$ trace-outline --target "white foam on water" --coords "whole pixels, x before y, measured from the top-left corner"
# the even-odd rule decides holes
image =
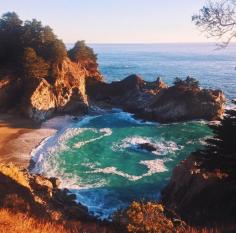
[[[171,141],[165,141],[165,140],[161,138],[157,140],[147,137],[136,136],[132,137],[128,137],[124,139],[119,143],[116,143],[112,145],[112,150],[115,151],[123,151],[124,149],[131,148],[136,150],[140,150],[140,145],[145,144],[149,144],[156,149],[154,150],[156,151],[152,151],[153,154],[158,155],[167,155],[168,153],[172,153],[181,149],[182,149],[182,146],[177,145],[175,142]],[[141,150],[144,151],[146,150]]]
[[[60,125],[60,128],[56,134],[52,136],[47,138],[35,149],[31,153],[31,157],[35,164],[35,165],[31,172],[36,173],[42,173],[48,176],[48,171],[52,168],[47,164],[50,159],[53,161],[58,153],[69,149],[66,143],[67,141],[77,135],[78,135],[86,130],[86,128],[79,128],[89,123],[93,119],[100,116],[91,116],[83,117],[77,124],[73,121],[73,117],[69,116],[64,117],[57,117],[53,118],[46,122],[42,126],[43,128],[51,126],[51,127]],[[75,129],[74,124],[76,127]]]
[[[128,174],[124,172],[120,171],[115,167],[111,166],[111,167],[102,168],[98,168],[91,171],[85,172],[88,173],[99,173],[117,175],[123,177],[131,181],[137,181],[143,178],[148,176],[152,176],[153,174],[160,173],[168,171],[168,170],[164,164],[164,160],[158,159],[154,159],[156,160],[143,160],[138,163],[147,167],[148,171],[142,175],[138,176]]]
[[[93,189],[73,190],[71,191],[76,194],[77,198],[77,201],[87,207],[90,213],[93,214],[101,219],[108,219],[110,218],[112,213],[113,213],[119,209],[126,206],[124,203],[116,199],[114,204],[112,208],[107,201],[110,197],[114,197],[116,194],[112,191],[105,188],[101,188],[97,189],[95,188],[91,188]],[[106,205],[108,204],[109,206]]]
[[[98,173],[109,174],[116,175],[126,178],[131,181],[136,181],[142,178],[142,176],[138,176],[130,175],[121,171],[120,171],[115,167],[107,167],[105,168],[99,168],[92,170],[94,171],[89,171],[86,173]]]
[[[95,132],[96,133],[102,133],[102,135],[98,137],[94,138],[84,141],[80,141],[75,144],[74,147],[79,148],[80,148],[85,145],[87,144],[103,138],[104,137],[106,137],[112,135],[112,130],[109,128],[103,128],[99,130],[95,129],[86,128],[83,130],[91,130]]]
[[[101,115],[96,115],[94,116],[87,116],[82,118],[76,125],[77,127],[81,127],[88,124],[89,122],[90,124],[90,121],[96,118],[101,117]]]
[[[147,173],[143,175],[143,177],[148,176],[150,176],[157,173],[164,172],[168,171],[167,167],[164,165],[164,161],[159,159],[155,159],[157,160],[144,160],[140,162],[140,164],[144,165],[148,168],[148,172]]]

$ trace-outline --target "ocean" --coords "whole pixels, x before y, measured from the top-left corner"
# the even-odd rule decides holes
[[[123,79],[124,78],[131,74],[138,74],[146,80],[151,81],[155,80],[157,77],[161,77],[168,85],[171,85],[175,77],[184,78],[191,76],[199,80],[202,87],[219,89],[223,91],[228,99],[232,99],[236,98],[236,43],[231,44],[228,48],[224,49],[218,50],[216,44],[212,43],[196,43],[194,44],[136,44],[132,45],[128,44],[116,45],[90,45],[98,55],[98,61],[101,70],[107,82],[110,82]]]
[[[132,114],[126,113],[119,109],[108,111],[100,110],[99,115],[86,116],[82,119],[78,119],[71,116],[64,116],[68,119],[61,129],[53,136],[47,139],[31,153],[37,164],[32,172],[38,172],[50,177],[54,176],[60,178],[62,182],[61,187],[67,188],[77,196],[77,201],[87,206],[91,214],[103,219],[109,219],[115,211],[127,207],[133,200],[156,201],[160,199],[160,191],[167,183],[175,166],[192,152],[204,147],[206,139],[212,136],[212,131],[204,121],[196,121],[168,124],[163,124],[142,121],[134,118]],[[91,45],[97,54],[101,71],[107,82],[120,80],[131,74],[138,74],[150,82],[160,76],[170,86],[175,77],[184,78],[189,75],[198,79],[203,87],[223,90],[228,100],[235,98],[236,82],[235,76],[236,72],[236,45],[232,45],[225,50],[215,50],[215,44],[175,44],[145,45]],[[143,143],[149,143],[156,149],[151,152],[145,151],[138,146]],[[48,121],[48,123],[62,120],[61,116]]]

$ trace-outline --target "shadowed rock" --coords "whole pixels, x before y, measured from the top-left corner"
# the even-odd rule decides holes
[[[197,119],[214,120],[221,118],[223,116],[225,99],[224,94],[218,90],[202,89],[196,86],[180,85],[175,85],[168,88],[159,78],[154,82],[146,82],[140,77],[136,75],[132,75],[119,82],[113,82],[110,84],[98,81],[88,82],[87,85],[87,92],[92,100],[96,102],[102,102],[107,103],[114,107],[119,107],[126,111],[133,113],[138,117],[143,119],[162,122],[164,123],[191,120]]]

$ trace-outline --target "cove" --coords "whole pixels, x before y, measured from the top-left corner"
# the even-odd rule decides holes
[[[102,219],[109,219],[116,210],[125,208],[131,202],[135,200],[152,201],[158,200],[161,190],[167,183],[175,166],[192,152],[202,147],[205,143],[205,139],[213,134],[205,122],[201,121],[197,121],[167,124],[163,124],[148,122],[137,120],[130,114],[114,108],[113,110],[104,112],[99,115],[87,116],[82,119],[71,118],[70,122],[66,124],[53,136],[44,141],[33,153],[33,158],[36,162],[32,172],[37,172],[49,177],[58,177],[62,180],[61,188],[68,188],[71,192],[76,194],[78,202],[88,207],[90,213]],[[152,145],[153,151],[147,151],[139,146],[145,144]]]

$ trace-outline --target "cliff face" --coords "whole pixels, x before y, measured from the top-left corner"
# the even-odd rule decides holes
[[[235,147],[236,129],[236,110],[234,108],[227,110],[223,119],[217,124],[211,124],[210,126],[214,133],[214,137],[206,140],[207,143],[204,149],[194,152],[185,160],[176,167],[169,183],[162,193],[162,200],[166,206],[173,209],[186,221],[192,224],[198,225],[223,227],[222,232],[235,232],[236,226],[236,161],[236,151]]]
[[[19,106],[24,114],[36,120],[41,121],[55,114],[76,113],[87,113],[89,106],[88,100],[90,100],[96,103],[100,102],[108,104],[112,107],[119,107],[128,112],[135,113],[137,117],[149,120],[163,122],[163,123],[199,119],[213,120],[221,118],[224,112],[224,105],[225,99],[222,91],[202,89],[198,87],[186,86],[175,86],[169,87],[159,79],[153,82],[147,82],[137,75],[132,75],[120,81],[109,84],[104,82],[103,78],[98,69],[98,65],[90,60],[81,64],[73,62],[67,58],[64,61],[54,67],[53,77],[54,81],[49,83],[45,78],[30,80],[24,83],[19,82],[16,77],[10,78],[6,75],[1,79],[0,86],[0,108],[4,109],[8,107]]]
[[[73,219],[91,219],[88,214],[87,208],[75,202],[75,196],[69,193],[68,190],[61,190],[58,188],[59,182],[56,178],[52,178],[48,179],[40,175],[29,174],[27,170],[23,170],[13,165],[6,165],[0,164],[0,186],[1,190],[0,197],[0,207],[3,208],[29,214],[32,216],[37,216],[43,218],[50,218],[54,220]]]
[[[93,78],[96,80],[102,80],[102,77],[98,69],[96,64],[92,64],[92,61],[88,62],[87,67],[91,67],[91,70],[80,64],[76,64],[66,57],[63,62],[55,66],[54,69],[53,77],[55,81],[53,84],[49,82],[44,78],[23,83],[22,81],[18,81],[17,77],[13,75],[10,77],[6,74],[1,78],[0,85],[0,108],[3,110],[16,107],[16,109],[20,108],[25,115],[38,121],[44,120],[54,114],[75,113],[86,113],[88,109],[88,104],[85,86],[85,79]]]
[[[235,230],[236,226],[235,227],[236,211],[235,213],[236,203],[235,199],[236,193],[235,161],[235,155],[229,155],[224,157],[223,159],[215,158],[210,155],[204,159],[201,155],[196,154],[189,157],[176,167],[169,183],[162,193],[162,200],[165,206],[174,210],[185,220],[189,223],[196,225],[211,226],[225,226],[225,230],[228,226]],[[210,167],[203,166],[204,160],[209,161]],[[227,232],[232,232],[230,231],[224,231]]]
[[[109,84],[102,82],[98,82],[88,83],[87,90],[89,94],[95,102],[98,101],[108,103],[113,106],[120,107],[127,111],[134,113],[141,118],[162,122],[174,122],[188,120],[199,119],[214,120],[222,117],[224,112],[224,105],[225,99],[223,94],[221,91],[213,90],[201,89],[197,87],[191,87],[185,86],[179,87],[175,86],[169,87],[159,79],[155,82],[145,82],[140,76],[132,75],[121,81]]]

